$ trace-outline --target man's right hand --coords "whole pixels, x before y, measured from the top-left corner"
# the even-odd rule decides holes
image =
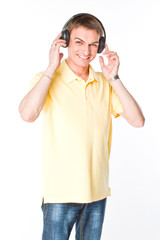
[[[62,39],[59,38],[63,35],[62,34],[61,32],[55,39],[52,44],[49,52],[49,65],[48,67],[53,69],[56,70],[58,68],[62,58],[63,58],[63,53],[60,53],[60,48],[61,46],[65,47],[66,45],[66,41]]]
[[[42,76],[36,84],[25,96],[22,100],[19,106],[19,111],[23,120],[28,122],[32,122],[36,120],[40,113],[43,107],[50,85],[51,84],[53,75],[57,68],[58,68],[64,53],[60,53],[60,47],[63,46],[65,47],[66,45],[65,43],[66,41],[59,38],[63,35],[60,33],[55,40],[54,40],[49,52],[49,65],[48,67]]]

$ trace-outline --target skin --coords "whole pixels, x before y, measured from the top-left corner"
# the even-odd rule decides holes
[[[90,30],[86,28],[82,27],[78,27],[78,28],[72,30],[70,37],[70,40],[68,48],[68,54],[67,63],[71,70],[77,75],[86,81],[87,81],[89,73],[88,68],[89,63],[94,60],[97,54],[99,40],[99,36],[95,30]]]
[[[49,52],[49,64],[44,74],[39,81],[34,87],[22,100],[19,107],[19,111],[21,115],[22,119],[28,122],[32,122],[36,120],[40,113],[43,107],[44,101],[51,83],[51,80],[63,57],[63,53],[60,52],[60,47],[66,47],[65,40],[60,39],[61,33],[55,38]],[[82,26],[72,30],[70,36],[70,40],[68,48],[68,57],[66,61],[71,70],[78,76],[82,78],[86,82],[88,78],[89,74],[89,63],[96,57],[97,53],[99,38],[100,37],[96,31],[92,29],[88,29]],[[135,127],[142,127],[145,121],[144,117],[140,108],[136,101],[124,86],[120,79],[114,81],[109,79],[118,74],[119,66],[120,65],[119,58],[116,52],[109,50],[107,43],[104,50],[102,54],[104,56],[99,56],[99,61],[103,75],[107,79],[119,98],[124,110],[121,114],[126,120],[130,124]],[[108,65],[105,64],[105,56],[108,60]]]

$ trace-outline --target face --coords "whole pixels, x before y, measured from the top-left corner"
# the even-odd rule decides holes
[[[88,68],[89,63],[95,58],[97,53],[99,42],[99,37],[100,37],[96,31],[91,29],[88,29],[82,26],[79,27],[75,29],[73,29],[70,35],[70,40],[68,48],[68,57],[67,61],[70,66],[75,67],[73,66],[77,67]]]

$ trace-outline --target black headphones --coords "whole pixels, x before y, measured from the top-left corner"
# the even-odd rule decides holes
[[[105,46],[106,39],[106,35],[105,30],[100,20],[98,19],[94,16],[90,14],[86,13],[79,13],[81,14],[77,14],[73,16],[67,21],[63,27],[61,34],[62,33],[61,39],[67,40],[66,41],[66,48],[69,45],[70,35],[69,31],[66,28],[67,25],[74,19],[81,16],[88,15],[93,17],[100,23],[103,30],[104,36],[100,37],[99,42],[98,50],[97,53],[101,53],[103,50]]]

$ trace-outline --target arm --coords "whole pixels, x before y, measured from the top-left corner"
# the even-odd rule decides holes
[[[106,55],[108,59],[108,65],[106,65],[105,66],[103,57],[101,55],[99,58],[100,63],[103,74],[109,81],[110,85],[112,86],[116,93],[119,98],[124,110],[121,114],[127,121],[129,123],[133,126],[136,127],[141,127],[144,125],[145,119],[139,106],[135,100],[132,96],[127,90],[122,83],[120,79],[115,80],[111,80],[112,77],[118,74],[119,64],[119,58],[115,52],[111,51],[110,52],[106,43],[105,52],[104,50],[103,55]]]
[[[126,119],[128,123],[135,127],[142,127],[144,124],[145,120],[141,110],[139,106],[135,100],[132,96],[127,90],[122,83],[120,79],[118,79],[110,83],[111,85],[114,89],[116,93],[119,98],[124,110],[120,115]]]
[[[45,73],[40,79],[37,83],[27,94],[22,100],[19,106],[19,111],[21,116],[24,121],[31,122],[35,121],[38,117],[43,107],[44,102],[50,86],[52,75],[53,77],[54,71],[55,70],[52,70],[53,74],[48,74],[48,70],[51,70],[48,68],[45,72]],[[50,77],[47,77],[48,76]]]
[[[39,115],[43,107],[45,99],[47,95],[51,82],[54,73],[58,67],[63,56],[62,52],[61,54],[60,52],[60,48],[61,46],[65,46],[65,41],[60,39],[61,35],[62,34],[59,34],[52,45],[50,49],[49,56],[49,64],[46,70],[43,75],[38,82],[27,94],[22,100],[19,106],[19,111],[21,116],[24,121],[31,122],[35,121]]]

